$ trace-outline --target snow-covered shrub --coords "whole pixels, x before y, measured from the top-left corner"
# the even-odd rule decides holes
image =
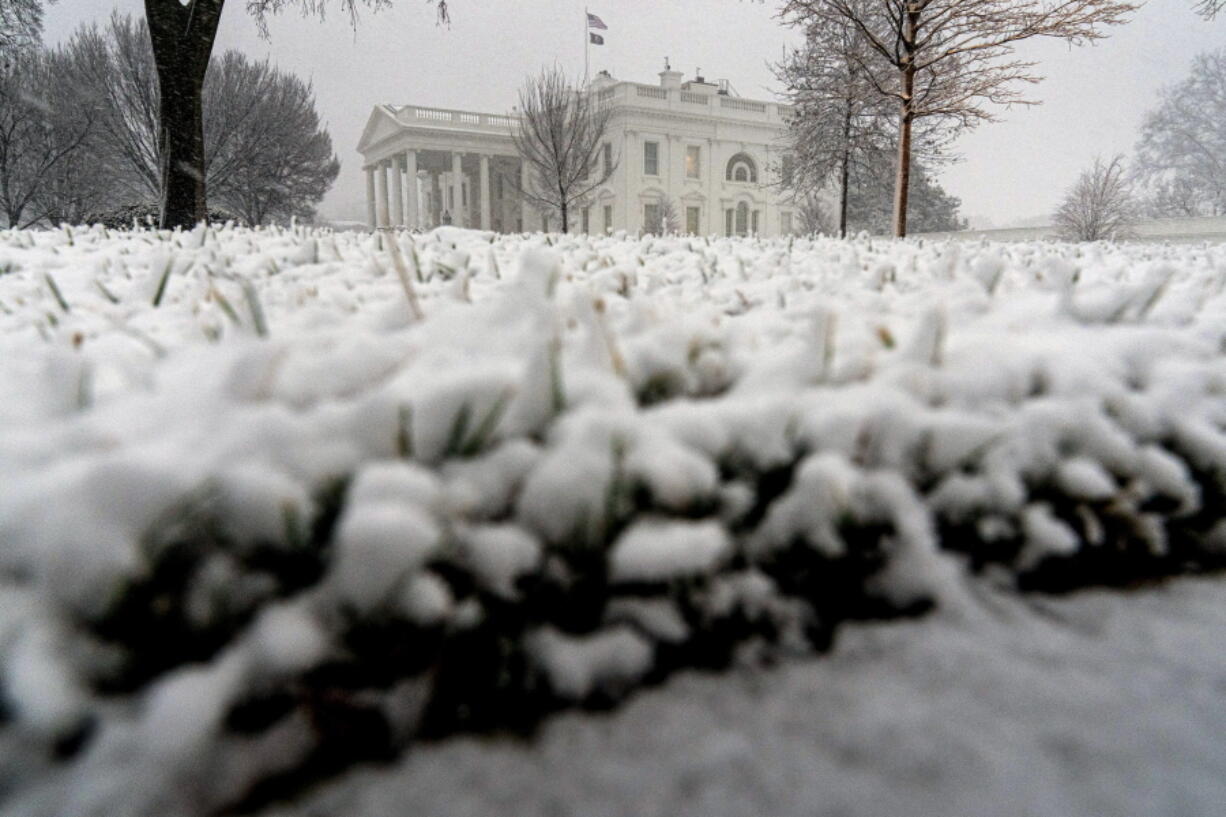
[[[1139,246],[971,245],[868,241],[505,236],[447,228],[425,235],[202,227],[190,232],[0,231],[0,501],[0,776],[5,814],[214,814],[293,797],[320,776],[462,730],[529,730],[560,706],[607,706],[672,672],[827,648],[841,621],[969,604],[964,588],[980,572],[1023,589],[1062,590],[1226,565],[1220,509],[1226,506],[1226,249]]]

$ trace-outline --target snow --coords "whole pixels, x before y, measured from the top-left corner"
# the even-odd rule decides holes
[[[1226,462],[1226,247],[800,239],[502,235],[448,228],[423,235],[202,227],[189,233],[91,230],[0,231],[0,540],[0,675],[5,703],[0,755],[6,814],[156,814],[228,809],[265,776],[293,769],[356,710],[382,719],[399,752],[444,693],[434,645],[495,645],[507,679],[466,678],[457,695],[479,681],[544,688],[562,704],[618,701],[676,656],[716,639],[741,661],[807,654],[851,611],[912,612],[934,605],[941,622],[872,631],[926,633],[910,648],[904,637],[857,636],[880,663],[831,688],[868,707],[864,743],[839,742],[838,698],[793,699],[833,780],[848,758],[877,756],[900,788],[868,786],[879,774],[851,761],[846,780],[828,786],[833,811],[923,814],[934,801],[903,786],[935,769],[959,789],[984,776],[1001,796],[1020,775],[1111,748],[1109,725],[1093,747],[1038,736],[1013,755],[985,706],[956,741],[941,718],[954,699],[914,708],[915,732],[891,743],[890,723],[909,712],[874,687],[921,699],[924,643],[987,661],[975,682],[1008,681],[1010,663],[1048,698],[1028,699],[1059,713],[1062,684],[1103,712],[1081,670],[1044,676],[1040,656],[1051,627],[1008,593],[1063,566],[1081,583],[1220,564],[1226,540],[1218,514]],[[800,739],[778,722],[780,754],[713,726],[675,779],[726,777],[726,801],[679,798],[670,813],[813,813],[795,805],[821,788],[783,755]],[[681,688],[739,712],[749,680],[680,681]],[[290,713],[248,734],[232,730],[234,707],[259,707],[287,697]],[[1190,582],[1185,613],[1217,617],[1221,600]],[[1078,813],[1092,803],[1058,796],[1026,802],[1032,813]],[[390,676],[338,692],[328,679],[374,667]],[[1003,635],[982,619],[992,605],[1012,611]],[[416,660],[372,662],[395,648]],[[1222,748],[1188,727],[1209,754]],[[666,813],[668,798],[635,813]],[[1135,706],[1163,703],[1136,690]]]
[[[642,581],[647,582],[691,577],[711,573],[731,554],[732,544],[728,535],[717,521],[698,522],[650,520],[646,519],[635,523],[618,537],[613,544],[609,558],[611,578],[615,581],[626,582]]]
[[[526,817],[561,813],[600,817],[713,817],[907,814],[916,817],[1063,817],[1106,813],[1115,817],[1151,817],[1159,814],[1216,815],[1226,798],[1226,654],[1219,643],[1226,623],[1226,585],[1217,576],[1127,592],[1095,591],[1064,598],[1029,600],[1008,592],[984,590],[978,615],[966,619],[940,615],[914,621],[850,625],[830,654],[769,669],[745,668],[717,676],[689,672],[637,697],[613,715],[567,714],[552,721],[530,742],[469,736],[421,748],[391,767],[358,771],[293,805],[271,810],[269,817],[339,814],[368,817],[400,812],[464,817],[509,811]]]
[[[571,636],[548,627],[529,635],[529,653],[541,668],[552,690],[564,698],[580,701],[599,689],[624,689],[646,673],[651,666],[652,646],[646,639],[626,627],[616,626],[588,636]]]

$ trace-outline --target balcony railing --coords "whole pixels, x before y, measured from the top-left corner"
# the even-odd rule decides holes
[[[766,113],[767,107],[765,103],[757,102],[731,97],[720,97],[720,107],[749,112]]]
[[[504,132],[514,126],[517,117],[505,115],[415,106],[404,106],[395,110],[397,119],[408,124],[415,120],[436,123],[449,123],[466,128],[476,128],[500,132]]]

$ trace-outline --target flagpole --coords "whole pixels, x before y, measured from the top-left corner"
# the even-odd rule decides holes
[[[585,60],[584,85],[586,87],[588,83],[589,73],[589,67],[590,37],[588,23],[588,11],[586,6],[584,9],[584,28]]]

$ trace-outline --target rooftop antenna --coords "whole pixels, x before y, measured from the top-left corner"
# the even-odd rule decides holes
[[[665,70],[671,70],[671,66],[670,65],[668,56],[665,56]]]

